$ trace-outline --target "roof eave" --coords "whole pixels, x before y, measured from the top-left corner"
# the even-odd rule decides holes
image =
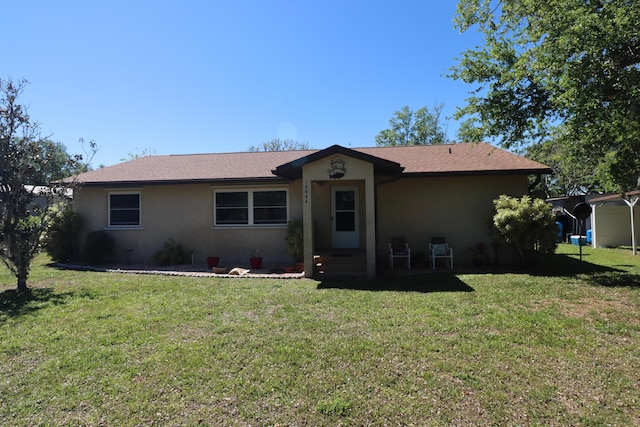
[[[273,177],[257,177],[239,178],[205,179],[165,180],[142,180],[120,181],[81,182],[79,184],[85,187],[122,187],[166,185],[206,184],[214,185],[218,184],[231,185],[254,184],[262,184],[287,183],[288,181],[280,177],[275,176]]]
[[[518,175],[527,175],[548,174],[552,174],[551,169],[517,169],[503,170],[487,170],[465,171],[444,171],[422,172],[406,172],[402,173],[402,177],[416,177],[439,176],[482,176],[511,175],[509,176]]]

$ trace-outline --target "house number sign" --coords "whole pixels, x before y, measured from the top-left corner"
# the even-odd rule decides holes
[[[304,197],[305,203],[308,203],[309,195],[309,181],[307,180],[305,180],[304,187]]]

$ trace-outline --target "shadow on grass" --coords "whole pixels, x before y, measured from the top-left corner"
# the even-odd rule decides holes
[[[527,272],[535,276],[563,276],[567,277],[585,274],[589,275],[596,274],[613,273],[611,272],[623,273],[626,271],[619,269],[605,266],[589,262],[589,254],[583,255],[582,261],[571,256],[560,254],[540,254],[536,260],[535,265]]]
[[[623,272],[613,271],[614,272],[594,273],[581,278],[592,285],[608,287],[631,287],[640,288],[640,275]]]
[[[6,290],[0,294],[0,322],[3,318],[16,317],[31,313],[44,308],[49,305],[60,305],[65,303],[65,300],[73,293],[54,293],[53,289],[49,288],[39,288],[35,289],[29,289],[26,291],[18,292],[14,289]]]
[[[340,278],[331,278],[323,279],[317,286],[318,289],[347,289],[352,290],[375,291],[418,292],[422,293],[439,292],[471,292],[475,290],[453,274],[446,274],[432,274],[409,276],[368,279]]]
[[[631,273],[619,268],[605,266],[589,262],[590,254],[583,254],[582,261],[572,256],[560,254],[544,254],[539,257],[535,266],[528,273],[534,276],[577,277],[592,285],[611,287],[640,287],[640,275]]]

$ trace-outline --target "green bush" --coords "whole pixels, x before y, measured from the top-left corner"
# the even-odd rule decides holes
[[[302,261],[304,254],[304,243],[303,239],[304,233],[302,220],[292,220],[288,222],[287,238],[288,250],[289,254],[293,256],[297,261]]]
[[[554,216],[550,207],[546,202],[540,199],[535,199],[526,195],[519,199],[503,195],[494,200],[495,212],[492,223],[495,230],[505,241],[514,247],[522,266],[527,267],[533,265],[537,252],[548,253],[553,253],[557,246],[556,239],[558,231]]]
[[[169,239],[163,243],[163,247],[152,255],[152,260],[157,263],[164,266],[169,265],[174,265],[185,264],[189,258],[186,250],[181,245],[176,243],[173,239]]]
[[[77,261],[80,257],[80,236],[83,226],[83,221],[80,215],[69,207],[65,207],[63,210],[55,213],[47,230],[43,243],[44,248],[47,253],[54,261],[60,262]]]
[[[98,265],[103,264],[110,259],[114,249],[114,241],[111,235],[104,230],[90,231],[86,237],[83,248],[83,260],[89,264]]]

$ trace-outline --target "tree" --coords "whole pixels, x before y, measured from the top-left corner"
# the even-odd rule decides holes
[[[526,157],[547,165],[553,170],[553,174],[545,176],[540,185],[549,197],[571,196],[594,193],[615,192],[616,190],[611,178],[608,174],[608,164],[606,159],[596,159],[584,156],[580,146],[561,134],[553,136],[541,143],[528,145],[522,154]]]
[[[484,136],[494,137],[506,148],[547,142],[551,136],[560,132],[566,144],[570,144],[592,163],[602,162],[600,173],[608,177],[620,192],[639,187],[640,168],[640,38],[637,31],[640,26],[640,0],[601,0],[589,1],[559,0],[551,2],[532,0],[459,0],[455,22],[462,32],[476,26],[484,36],[484,46],[465,51],[449,76],[476,85],[466,106],[458,110],[454,117],[473,117],[480,125],[479,129]]]
[[[125,157],[121,158],[120,159],[121,162],[124,162],[137,159],[141,157],[144,157],[157,154],[156,150],[149,148],[144,148],[141,152],[136,146],[136,151],[134,152],[129,151]]]
[[[68,153],[64,144],[60,142],[55,142],[48,139],[40,141],[43,148],[44,168],[44,182],[51,182],[59,180],[85,172],[89,171],[89,165],[76,159]]]
[[[472,117],[467,119],[460,122],[460,125],[456,133],[456,140],[464,142],[478,142],[483,141],[484,135],[478,122],[477,117]]]
[[[443,144],[447,142],[447,136],[441,120],[442,110],[445,104],[436,104],[432,112],[426,106],[414,112],[408,106],[404,106],[401,110],[395,112],[392,118],[389,120],[390,128],[382,130],[375,138],[376,144],[380,146],[426,145],[437,144]]]
[[[56,199],[60,197],[65,190],[61,185],[51,182],[54,178],[49,168],[54,162],[50,146],[39,137],[39,125],[31,119],[25,107],[17,102],[27,82],[23,80],[15,82],[11,80],[0,80],[0,169],[3,173],[0,177],[0,259],[17,278],[17,291],[27,291],[27,280],[31,261],[38,252],[41,236],[47,224],[47,213]],[[82,156],[73,156],[64,161],[62,170],[79,170]],[[41,201],[37,204],[36,197]]]
[[[272,140],[262,143],[258,145],[253,145],[249,147],[248,151],[252,152],[269,151],[286,151],[303,150],[307,150],[312,149],[307,142],[302,142],[296,141],[292,139],[283,139],[277,138]]]
[[[557,246],[556,239],[558,235],[558,230],[555,224],[555,218],[550,207],[545,201],[528,196],[524,196],[520,199],[503,195],[494,200],[495,212],[491,223],[492,235],[497,234],[514,247],[522,266],[530,266],[534,260],[537,252],[548,253],[554,252]]]

